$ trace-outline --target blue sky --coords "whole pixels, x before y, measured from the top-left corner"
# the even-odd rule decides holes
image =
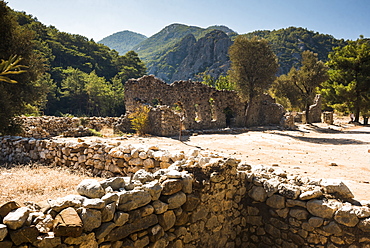
[[[5,0],[12,9],[23,11],[36,17],[43,23],[47,25],[52,25],[62,31],[74,34],[79,34],[98,41],[107,36],[119,31],[128,30],[150,36],[158,32],[167,25],[174,23],[180,23],[193,26],[206,27],[213,25],[224,25],[241,34],[257,30],[270,30],[284,28],[291,26],[306,28],[320,33],[329,34],[339,39],[356,39],[361,35],[370,38],[370,0],[237,0],[121,0]]]

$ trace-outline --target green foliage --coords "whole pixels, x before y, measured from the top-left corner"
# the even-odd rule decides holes
[[[335,39],[332,35],[321,34],[317,32],[310,31],[304,28],[291,27],[270,31],[266,30],[262,31],[256,31],[245,35],[250,38],[255,36],[266,39],[271,44],[271,48],[278,57],[279,61],[279,75],[287,74],[293,66],[297,68],[301,66],[301,55],[303,51],[308,50],[318,54],[318,59],[324,62],[328,60],[328,54],[332,51],[333,47],[343,46],[347,44],[343,39],[341,40]]]
[[[228,75],[222,75],[220,76],[216,79],[212,77],[212,76],[205,73],[202,73],[203,76],[202,81],[203,84],[216,88],[218,90],[233,90],[235,89],[234,84],[232,84],[230,80]]]
[[[119,52],[119,54],[125,54],[134,48],[134,46],[138,45],[141,42],[148,38],[147,37],[141,34],[129,31],[125,30],[127,31],[123,31],[115,33],[109,36],[104,38],[97,43],[99,43],[103,44]]]
[[[327,106],[333,107],[335,109],[342,112],[354,112],[355,116],[355,121],[358,122],[360,114],[367,115],[370,109],[370,41],[361,37],[355,41],[349,41],[347,46],[339,47],[329,54],[329,60],[327,64],[330,68],[329,73],[330,79],[322,86],[324,86],[321,92],[325,98]]]
[[[44,71],[44,61],[35,50],[35,44],[32,42],[35,35],[33,31],[26,29],[17,23],[15,13],[9,9],[4,1],[0,1],[0,58],[3,62],[1,64],[3,73],[6,73],[2,79],[10,83],[4,83],[0,83],[0,134],[10,134],[19,131],[18,123],[11,118],[16,116],[25,113],[29,105],[35,105],[43,95],[43,93],[36,81]],[[20,58],[22,58],[22,65],[18,64],[20,63]],[[27,71],[21,70],[27,66]],[[11,83],[15,81],[18,83]],[[15,54],[19,57],[14,56]]]
[[[239,93],[239,94],[244,101],[252,101],[253,98],[265,92],[273,82],[278,68],[277,59],[266,40],[260,40],[256,38],[250,39],[246,36],[239,35],[236,39],[234,43],[229,50],[229,54],[231,61],[231,68],[229,71],[229,79]]]
[[[290,107],[295,108],[304,108],[306,112],[306,120],[309,124],[309,107],[313,102],[313,100],[317,92],[317,88],[324,82],[328,79],[327,69],[328,69],[322,61],[319,61],[316,54],[310,51],[304,51],[301,56],[302,57],[301,62],[302,66],[298,69],[292,68],[288,74],[280,76],[274,83],[272,88],[273,93],[281,99],[286,101]]]
[[[150,107],[149,107],[145,105],[140,105],[140,106],[136,108],[136,110],[128,115],[129,118],[131,122],[131,124],[133,128],[139,135],[143,135],[147,132],[149,123],[149,117]]]
[[[94,71],[88,74],[83,72],[78,69],[72,68],[71,67],[64,71],[65,78],[61,84],[61,101],[66,108],[62,111],[80,116],[85,114],[91,116],[95,115],[98,116],[108,116],[113,114],[115,107],[122,99],[119,95],[121,91],[117,94],[118,89],[114,88],[114,85],[106,81],[104,77],[98,77]]]
[[[94,129],[89,129],[89,130],[93,136],[102,137],[104,136],[99,132]]]
[[[137,78],[146,74],[146,67],[140,60],[135,52],[130,52],[120,57],[117,52],[102,44],[99,44],[80,35],[74,35],[60,31],[52,26],[46,27],[35,18],[23,12],[16,12],[7,7],[5,3],[1,0],[0,17],[0,59],[8,58],[14,54],[18,54],[23,58],[21,63],[28,66],[26,73],[19,74],[21,67],[17,64],[10,79],[20,82],[16,87],[12,87],[11,91],[19,90],[19,88],[26,88],[17,95],[21,104],[13,111],[5,110],[13,115],[42,112],[49,115],[69,113],[79,116],[84,115],[110,115],[117,116],[123,114],[125,110],[123,99],[123,84],[130,78]],[[7,101],[13,97],[9,90],[5,89],[0,94],[5,96],[1,99]],[[4,104],[10,108],[14,108],[15,104]],[[47,68],[49,73],[44,73]]]
[[[17,83],[17,81],[12,79],[8,77],[11,75],[21,74],[27,71],[21,69],[27,68],[27,66],[17,64],[21,61],[22,58],[16,55],[9,57],[9,60],[4,61],[6,60],[1,59],[0,66],[0,82],[13,83]]]

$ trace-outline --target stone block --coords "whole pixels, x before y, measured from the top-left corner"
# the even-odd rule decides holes
[[[69,207],[69,208],[63,210],[56,216],[55,221],[56,221],[54,229],[55,236],[64,236],[77,237],[81,235],[83,230],[83,224],[79,216],[74,208]]]
[[[78,185],[76,190],[80,195],[85,196],[91,198],[100,198],[105,195],[105,191],[101,185],[97,180],[93,179],[85,179]]]
[[[3,222],[6,225],[11,229],[14,230],[19,228],[23,226],[27,219],[30,213],[30,210],[26,207],[20,207],[22,208],[18,208],[10,212],[4,217]]]
[[[159,223],[162,227],[164,231],[166,231],[173,227],[176,221],[176,217],[173,211],[168,211],[160,215],[158,215],[158,221]]]
[[[128,211],[136,209],[146,205],[152,200],[152,196],[151,195],[148,191],[142,190],[130,190],[132,191],[128,191],[120,193],[119,196],[120,196],[119,201],[118,209],[124,211]]]
[[[323,218],[330,219],[332,218],[336,210],[338,210],[341,206],[340,202],[334,201],[327,201],[315,199],[314,199],[307,202],[307,209],[312,215]]]
[[[121,240],[125,238],[131,234],[137,232],[144,230],[158,223],[158,220],[157,215],[153,214],[148,216],[147,216],[136,221],[132,223],[127,224],[120,227],[117,227],[111,231],[105,239],[105,241],[116,241]]]
[[[20,206],[17,202],[13,201],[12,201],[4,203],[0,207],[0,218],[4,218],[9,213],[14,210],[18,208],[20,208]]]
[[[10,237],[14,244],[18,246],[19,245],[26,242],[31,243],[35,242],[36,241],[39,234],[39,232],[35,226],[30,227],[26,226],[22,228],[14,231],[10,231]]]
[[[180,191],[182,188],[183,187],[182,180],[176,179],[168,179],[162,183],[162,188],[163,186],[162,193],[164,195],[172,195]]]

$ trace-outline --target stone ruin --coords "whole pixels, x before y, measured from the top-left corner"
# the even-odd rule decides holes
[[[128,247],[175,248],[220,247],[231,248],[242,247],[261,248],[340,247],[362,248],[370,247],[370,203],[366,201],[356,201],[346,185],[337,180],[316,179],[290,175],[278,167],[252,166],[242,161],[207,151],[193,150],[188,153],[177,151],[173,154],[158,147],[136,147],[115,142],[61,142],[57,140],[37,140],[32,138],[10,137],[1,137],[0,142],[0,160],[11,162],[21,161],[27,157],[47,165],[58,165],[79,168],[94,174],[110,174],[111,178],[83,180],[77,187],[77,194],[48,200],[48,204],[42,208],[36,204],[30,203],[23,207],[12,201],[0,205],[0,248],[22,247],[53,248],[111,248]],[[131,178],[128,173],[134,173]]]
[[[168,136],[177,135],[180,129],[185,130],[195,130],[218,129],[230,127],[239,127],[263,125],[279,125],[285,111],[281,105],[275,103],[274,99],[267,95],[263,95],[251,103],[250,112],[250,117],[246,124],[245,117],[245,105],[235,91],[220,90],[210,87],[199,82],[185,81],[177,81],[169,85],[151,75],[136,79],[131,79],[125,83],[125,105],[128,112],[134,112],[141,103],[153,107],[153,113],[150,113],[151,127],[150,133],[163,136]],[[127,125],[122,124],[120,128],[123,133]]]

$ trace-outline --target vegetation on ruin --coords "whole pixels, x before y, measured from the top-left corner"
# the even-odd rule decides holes
[[[136,131],[138,135],[144,135],[147,133],[149,125],[149,117],[150,107],[149,107],[145,105],[139,105],[134,112],[131,112],[128,116],[131,122],[132,128]]]

